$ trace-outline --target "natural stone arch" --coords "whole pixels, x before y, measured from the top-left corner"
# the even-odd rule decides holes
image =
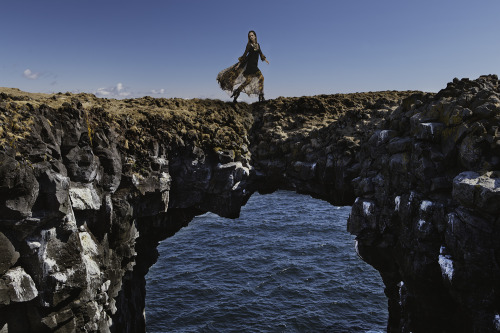
[[[278,99],[258,104],[234,104],[218,101],[145,98],[119,101],[100,99],[88,94],[32,95],[11,89],[0,93],[2,120],[0,163],[0,232],[10,242],[0,278],[0,327],[15,331],[64,330],[137,331],[144,326],[140,318],[145,294],[132,281],[141,277],[148,258],[141,258],[142,236],[158,237],[158,227],[165,235],[186,223],[192,216],[210,210],[222,216],[235,216],[253,191],[267,192],[287,188],[338,204],[353,204],[348,229],[357,236],[360,255],[381,272],[389,299],[389,332],[469,331],[492,331],[500,326],[497,252],[500,248],[498,241],[500,143],[498,130],[500,97],[498,77],[489,75],[473,81],[456,79],[436,95],[411,92],[382,92]],[[14,274],[36,288],[26,297],[17,298]],[[433,286],[430,293],[424,281]]]

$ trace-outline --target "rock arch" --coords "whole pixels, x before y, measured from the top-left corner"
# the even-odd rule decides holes
[[[500,95],[497,76],[485,76],[473,81],[456,79],[436,95],[413,92],[383,92],[277,99],[253,105],[224,103],[220,101],[145,98],[119,101],[100,99],[88,94],[58,94],[40,97],[10,89],[0,92],[2,119],[0,166],[0,235],[2,250],[0,265],[0,326],[12,331],[74,330],[131,332],[144,329],[144,274],[155,260],[155,242],[176,232],[196,215],[208,211],[233,218],[252,193],[286,189],[308,194],[335,204],[353,204],[347,229],[357,236],[359,254],[382,274],[389,300],[389,332],[492,331],[500,326],[497,253],[499,249],[500,143],[499,125]]]

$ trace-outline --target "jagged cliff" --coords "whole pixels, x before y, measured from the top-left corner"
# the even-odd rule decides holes
[[[486,76],[473,81],[455,80],[437,94],[392,91],[277,99],[249,105],[209,100],[155,99],[106,100],[87,94],[32,94],[1,87],[0,91],[0,329],[8,332],[79,331],[144,332],[145,274],[157,258],[156,244],[175,233],[197,215],[210,211],[226,217],[237,217],[241,207],[255,191],[266,193],[287,188],[338,204],[353,205],[347,229],[357,236],[357,252],[380,272],[386,286],[390,316],[388,326],[390,332],[445,332],[494,331],[500,324],[500,297],[496,294],[499,274],[497,259],[500,186],[498,172],[500,168],[500,93],[497,76]]]
[[[500,272],[499,268],[500,228],[500,95],[499,81],[496,76],[487,76],[473,81],[456,79],[434,96],[412,96],[388,116],[385,129],[375,131],[369,140],[361,147],[358,158],[362,165],[359,175],[353,182],[356,198],[348,224],[348,230],[357,236],[359,254],[380,272],[386,286],[386,294],[389,299],[389,328],[391,332],[495,332],[500,330]]]

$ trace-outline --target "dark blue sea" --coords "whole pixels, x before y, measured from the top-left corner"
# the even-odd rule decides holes
[[[233,220],[222,218],[210,213],[197,217],[186,227],[159,245],[160,258],[147,275],[146,317],[147,332],[384,332],[387,320],[387,303],[381,278],[377,271],[359,259],[355,251],[354,237],[346,231],[346,223],[351,207],[337,207],[308,196],[284,191],[266,195],[254,194],[242,209],[240,218]]]

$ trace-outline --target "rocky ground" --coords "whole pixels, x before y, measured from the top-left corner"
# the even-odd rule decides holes
[[[290,189],[341,205],[353,205],[347,229],[357,236],[357,252],[382,274],[389,302],[388,332],[490,332],[500,328],[499,270],[496,256],[500,246],[498,234],[500,195],[500,98],[497,76],[487,76],[474,80],[455,80],[437,94],[391,91],[275,99],[260,103],[227,103],[216,100],[153,99],[149,97],[125,100],[101,99],[89,94],[32,94],[9,88],[0,88],[0,330],[8,332],[81,331],[144,332],[145,273],[157,259],[157,243],[174,233],[196,216],[208,211],[235,218],[253,192],[269,193],[277,189]]]

